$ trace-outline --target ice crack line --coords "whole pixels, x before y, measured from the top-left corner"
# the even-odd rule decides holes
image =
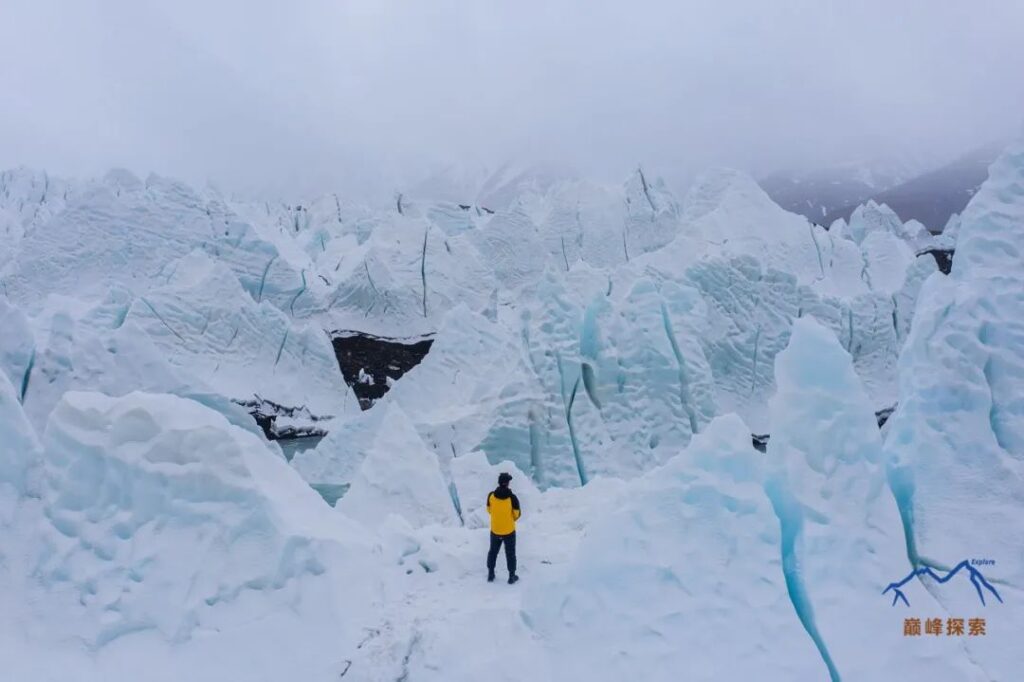
[[[560,379],[560,383],[565,413],[565,419],[581,486],[585,486],[587,482],[587,476],[578,444],[572,417],[572,410],[580,382],[580,374],[576,376],[570,396],[566,397],[565,392],[565,375],[562,360],[560,354],[556,354],[556,361]]]
[[[809,223],[810,235],[816,250],[821,276],[823,279],[825,275],[821,250],[816,236],[814,230],[814,225]]]
[[[642,167],[638,167],[638,172],[641,182],[643,192],[651,208],[653,213],[657,213],[657,210],[650,194],[649,190],[649,186],[646,180]]]
[[[35,348],[33,348],[25,371],[21,382],[19,394],[19,403],[24,404],[27,391],[31,375],[35,364],[36,354]]]
[[[429,231],[429,226],[424,233],[424,237],[421,258],[421,270],[422,292],[422,300],[423,316],[427,318],[427,287],[425,269],[425,263],[427,248],[427,243]]]
[[[170,326],[164,318],[159,314],[151,303],[144,297],[140,299],[150,310],[157,319],[172,333],[181,341],[185,343],[186,341],[183,336]]]
[[[296,302],[299,298],[306,290],[308,285],[307,285],[306,277],[304,268],[301,272],[301,279],[302,285],[299,291],[295,295],[292,299],[289,306],[292,317],[295,315],[294,310],[294,306]]]
[[[689,420],[692,435],[698,432],[698,424],[697,417],[692,405],[685,359],[680,349],[672,327],[668,311],[663,300],[661,306],[662,321],[666,335],[676,362],[680,389],[680,398]]]
[[[259,289],[258,288],[257,301],[258,303],[262,301],[262,297],[266,279],[270,268],[276,259],[278,254],[275,254],[268,262],[265,267],[261,277]]]
[[[803,511],[799,504],[786,489],[783,482],[777,479],[767,482],[765,490],[780,524],[782,569],[787,591],[798,618],[817,649],[828,672],[831,682],[841,682],[840,674],[817,627],[812,605],[800,569],[800,558],[797,551],[798,541],[803,531]]]
[[[947,582],[962,570],[967,570],[970,575],[970,580],[976,590],[982,604],[987,606],[983,587],[992,593],[1000,603],[1004,603],[996,588],[990,584],[984,576],[965,559],[951,570],[947,572],[945,576],[941,576],[929,566],[912,570],[905,578],[898,582],[890,583],[881,594],[885,594],[892,589],[894,595],[892,606],[896,605],[897,601],[901,600],[909,607],[909,602],[900,588],[915,577],[927,575],[941,584]]]

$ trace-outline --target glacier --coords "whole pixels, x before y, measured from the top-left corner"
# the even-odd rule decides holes
[[[397,193],[392,206],[367,206],[337,193],[291,203],[235,197],[161,177],[114,171],[96,180],[67,180],[23,168],[0,173],[0,576],[0,652],[13,679],[151,680],[415,680],[524,679],[1007,680],[1020,668],[1013,640],[1020,628],[1024,429],[1024,148],[1018,142],[993,165],[989,179],[940,236],[871,202],[826,229],[775,205],[752,179],[734,170],[709,170],[679,199],[643,166],[615,186],[551,169],[503,168],[479,187],[437,178]],[[518,545],[523,583],[501,590],[481,580],[487,537],[486,497],[499,472],[509,472],[524,509]],[[905,618],[987,618],[986,635],[905,637]],[[362,333],[375,364],[342,374],[335,338]],[[431,340],[423,358],[399,368],[372,338],[399,345]],[[999,592],[983,604],[967,570],[937,581],[966,560]],[[276,439],[296,432],[324,437],[288,460]],[[938,251],[953,258],[949,275],[939,271]],[[909,575],[898,599],[885,588]],[[373,399],[352,387],[376,381]],[[281,420],[273,430],[253,417]]]
[[[930,567],[943,574],[963,561],[989,560],[1000,579],[998,586],[1006,603],[1003,608],[981,608],[974,586],[957,582],[940,590],[932,580],[919,580],[949,612],[987,615],[988,627],[1007,632],[1024,627],[1021,612],[1011,604],[1020,598],[1022,529],[1018,512],[1024,500],[1024,402],[1020,393],[1024,372],[1024,144],[1015,144],[992,165],[989,178],[961,215],[951,276],[927,281],[921,292],[915,323],[899,362],[901,403],[893,417],[885,447],[893,461],[892,477],[906,530],[909,557],[915,567]],[[968,639],[969,652],[991,679],[1012,679],[1019,668],[1019,655],[994,639]]]

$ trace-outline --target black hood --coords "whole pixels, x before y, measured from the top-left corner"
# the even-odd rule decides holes
[[[512,497],[512,493],[509,487],[505,486],[498,486],[493,492],[494,497],[501,500],[507,499]]]

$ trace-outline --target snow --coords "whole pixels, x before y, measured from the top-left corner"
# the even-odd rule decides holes
[[[1024,260],[1024,148],[1010,149],[946,235],[937,238],[872,202],[827,230],[778,207],[742,172],[710,170],[680,201],[644,167],[617,184],[600,184],[554,169],[509,167],[460,177],[456,168],[379,206],[359,206],[332,194],[292,203],[240,200],[154,176],[143,180],[121,170],[85,183],[20,169],[0,176],[0,581],[0,654],[12,679],[155,680],[638,679],[1012,679],[1018,666],[1011,638],[1024,626],[1018,610],[1024,467]],[[347,330],[434,342],[426,356],[364,412],[340,373],[330,334]],[[510,472],[524,512],[518,526],[521,584],[483,581],[489,522],[483,503],[501,471]],[[288,462],[241,405],[279,406],[289,426],[317,418],[328,435]],[[903,618],[988,618],[986,637],[903,637]],[[1003,599],[980,600],[966,568],[943,584],[928,576],[910,579],[895,598],[885,587],[926,566],[939,576],[972,558]],[[953,271],[944,277],[924,249],[955,247]],[[875,411],[898,406],[884,432],[877,428]],[[753,449],[751,433],[769,434],[766,454]]]
[[[298,674],[305,679],[325,679],[362,635],[350,614],[370,611],[380,594],[372,535],[334,512],[255,436],[228,423],[222,416],[194,402],[172,396],[136,393],[114,399],[95,393],[68,392],[55,409],[43,439],[41,507],[24,500],[24,527],[9,536],[8,550],[24,552],[33,577],[12,594],[5,595],[6,613],[24,623],[24,636],[3,629],[5,648],[27,636],[29,651],[37,651],[42,637],[60,655],[28,657],[19,679],[50,679],[75,668],[76,679],[109,679],[116,674],[136,679],[222,679],[225,673],[249,680]],[[275,642],[275,652],[253,650],[253,642]]]
[[[476,451],[451,460],[452,481],[458,496],[460,513],[466,528],[488,528],[490,521],[486,506],[487,495],[497,487],[498,475],[502,473],[509,473],[512,477],[512,483],[522,508],[532,513],[540,506],[541,494],[528,476],[520,471],[512,462],[506,461],[495,464],[490,463],[483,452]]]
[[[341,377],[329,338],[320,330],[295,322],[268,301],[256,303],[243,290],[238,280],[228,268],[199,251],[194,251],[178,261],[166,284],[155,287],[132,303],[126,319],[140,326],[153,341],[169,364],[185,374],[201,377],[210,388],[230,397],[244,399],[256,396],[289,406],[304,406],[318,415],[338,416],[357,410],[357,401]]]
[[[828,330],[810,318],[796,321],[788,347],[778,355],[775,368],[778,390],[771,403],[773,432],[767,450],[771,471],[767,488],[783,531],[783,567],[797,613],[836,678],[883,679],[894,669],[911,670],[927,679],[953,675],[955,679],[984,679],[953,641],[930,638],[909,648],[902,632],[902,613],[891,610],[876,589],[910,570],[899,512],[887,483],[882,444],[871,405],[855,373],[850,357]],[[872,633],[873,656],[863,655],[864,633]],[[915,605],[931,614],[937,604],[926,596]]]
[[[621,499],[595,500],[596,523],[589,528],[569,564],[553,578],[525,588],[525,616],[542,637],[553,660],[554,679],[614,679],[675,680],[683,669],[696,679],[820,679],[824,668],[804,634],[787,597],[779,559],[779,531],[761,484],[762,456],[752,449],[746,427],[737,417],[724,417],[712,423],[681,456],[637,482]],[[771,657],[762,655],[770,647]]]
[[[336,508],[347,515],[371,527],[377,525],[390,514],[401,515],[413,528],[429,524],[457,523],[454,501],[442,476],[436,455],[424,445],[412,424],[398,406],[387,406],[383,421],[386,427],[379,430],[346,494],[338,503]]]
[[[4,374],[0,372],[0,440],[3,444],[0,454],[0,485],[9,485],[17,495],[29,494],[29,480],[30,472],[36,465],[39,452],[39,445],[35,433],[24,414],[18,399],[18,393]]]
[[[35,346],[33,334],[28,321],[20,309],[12,305],[4,298],[0,298],[0,329],[4,330],[0,338],[0,370],[16,388],[18,399],[22,399],[27,389],[31,371],[35,360]]]
[[[1024,530],[1018,516],[1024,500],[1024,406],[1020,390],[1024,374],[1024,148],[1019,142],[992,165],[988,179],[963,212],[951,276],[926,280],[918,302],[913,328],[899,362],[900,404],[887,435],[886,448],[897,464],[893,479],[915,563],[934,567],[942,575],[964,560],[988,559],[996,563],[981,570],[987,579],[997,582],[1004,604],[992,600],[983,607],[973,587],[959,581],[939,589],[926,579],[920,580],[952,616],[986,617],[989,636],[966,640],[972,657],[991,679],[1010,679],[1018,675],[1019,656],[1007,638],[1024,626],[1020,610],[1014,607],[1024,576],[1018,549],[1024,545]]]

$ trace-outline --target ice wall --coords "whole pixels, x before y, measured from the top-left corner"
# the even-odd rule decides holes
[[[950,278],[930,278],[922,289],[912,330],[899,366],[901,403],[891,422],[885,448],[895,460],[892,482],[906,527],[910,556],[916,567],[930,567],[943,578],[962,561],[989,561],[980,570],[1001,592],[1005,604],[989,597],[982,605],[983,589],[972,584],[966,570],[945,585],[926,577],[918,581],[955,617],[986,617],[989,636],[967,639],[971,653],[992,679],[1012,679],[1018,674],[1019,658],[1006,638],[1024,627],[1020,608],[1016,608],[1024,578],[1020,550],[1024,543],[1024,530],[1018,514],[1024,502],[1024,406],[1020,389],[1024,381],[1024,148],[1019,142],[992,164],[989,177],[964,211]]]
[[[92,393],[69,392],[54,411],[44,437],[42,504],[36,535],[20,549],[36,560],[21,602],[8,616],[22,620],[30,632],[43,633],[50,647],[73,638],[87,648],[94,661],[79,670],[82,679],[109,679],[115,670],[132,670],[137,678],[146,665],[156,680],[186,676],[197,679],[284,677],[295,674],[307,679],[325,679],[359,643],[361,627],[380,593],[373,541],[366,531],[330,509],[286,464],[254,435],[229,424],[221,415],[192,401],[165,395],[134,393],[119,399]],[[30,679],[44,679],[61,669],[60,661],[42,657],[31,664]]]
[[[775,368],[778,391],[771,401],[773,432],[766,451],[770,472],[766,488],[782,530],[782,566],[793,605],[809,636],[813,639],[834,680],[884,679],[901,671],[926,678],[946,675],[954,679],[984,679],[955,640],[930,638],[909,647],[903,633],[903,611],[894,611],[880,589],[896,576],[910,570],[897,505],[888,487],[880,437],[871,405],[854,370],[851,358],[828,329],[807,317],[796,322],[787,348],[777,357]],[[916,605],[930,613],[942,610],[926,595]],[[872,655],[864,655],[865,636],[870,636]]]
[[[599,498],[592,509],[602,517],[591,526],[563,575],[529,588],[524,614],[543,639],[552,659],[554,679],[613,679],[676,680],[684,672],[695,679],[823,679],[825,668],[804,632],[788,598],[781,565],[779,528],[763,489],[764,457],[752,449],[745,425],[735,416],[716,419],[680,456],[638,481],[607,509]]]

